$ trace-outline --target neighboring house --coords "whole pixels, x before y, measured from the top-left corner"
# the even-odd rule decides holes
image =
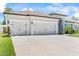
[[[45,14],[34,11],[26,10],[27,11],[22,11],[10,13],[4,13],[5,18],[6,22],[6,23],[10,28],[11,32],[10,30],[12,36],[13,35],[46,35],[59,34],[63,34],[64,32],[64,23],[65,25],[64,21],[65,23],[64,17],[67,15],[58,14],[54,13],[50,14]]]
[[[65,25],[66,26],[72,27],[72,29],[76,30],[74,31],[79,31],[79,21],[73,20],[66,20]]]

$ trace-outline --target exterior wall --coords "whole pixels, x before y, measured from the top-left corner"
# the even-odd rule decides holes
[[[6,21],[10,20],[24,20],[29,21],[29,17],[27,16],[23,16],[17,15],[5,14],[6,22],[8,25],[8,22]]]
[[[43,17],[31,16],[23,16],[15,15],[11,15],[5,14],[6,18],[7,25],[10,26],[11,31],[11,35],[16,35],[14,34],[19,35],[29,35],[34,34],[32,35],[39,34],[58,34],[58,23],[59,19],[47,18]],[[28,24],[27,25],[27,26],[24,25]],[[9,24],[8,22],[9,20]],[[23,30],[24,29],[26,30]],[[14,31],[14,32],[13,33],[13,31]],[[23,31],[23,32],[22,33],[22,31]]]

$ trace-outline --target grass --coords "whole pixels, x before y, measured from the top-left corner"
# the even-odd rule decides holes
[[[11,37],[2,37],[2,33],[0,33],[0,56],[15,56],[15,53],[14,48],[12,42]]]
[[[75,33],[69,35],[69,36],[78,37],[79,37],[79,32],[75,32]]]

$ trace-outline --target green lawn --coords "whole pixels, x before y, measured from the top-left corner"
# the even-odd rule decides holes
[[[12,42],[11,37],[2,37],[2,34],[0,32],[0,56],[15,56],[15,54]]]
[[[68,36],[79,37],[79,32],[77,32],[75,33],[71,34]]]

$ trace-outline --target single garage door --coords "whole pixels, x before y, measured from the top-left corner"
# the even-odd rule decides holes
[[[52,34],[57,34],[58,30],[58,26],[57,22],[53,22],[43,21],[33,21],[31,25],[31,34],[37,35],[42,34],[48,35],[49,33],[49,35]]]
[[[28,34],[27,30],[28,24],[28,22],[27,22],[23,20],[24,21],[20,20],[13,20],[15,21],[11,20],[9,22],[11,33],[11,35],[27,35]]]

